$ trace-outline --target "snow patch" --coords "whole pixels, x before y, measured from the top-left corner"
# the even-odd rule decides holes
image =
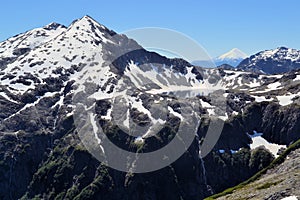
[[[11,102],[18,104],[18,102],[14,100],[7,96],[7,94],[3,92],[0,92],[0,96],[4,97],[6,99]]]
[[[251,96],[254,97],[256,102],[260,102],[269,101],[273,101],[273,98],[269,98],[268,100],[265,96]]]
[[[297,196],[288,196],[290,197],[286,197],[280,200],[298,200]]]
[[[285,106],[290,104],[294,102],[291,100],[297,96],[299,95],[297,94],[290,94],[292,95],[277,96],[276,97],[278,100],[280,105]]]
[[[183,120],[183,119],[182,115],[176,112],[171,108],[173,107],[168,106],[168,111],[169,109],[170,114],[174,115],[174,116],[179,118],[179,119]]]
[[[286,145],[280,145],[272,143],[270,143],[265,139],[262,137],[263,133],[257,133],[256,131],[252,131],[254,132],[254,135],[249,135],[252,139],[253,143],[251,145],[250,143],[250,148],[253,149],[257,148],[258,147],[263,146],[267,149],[276,157],[278,157],[277,152],[278,154],[278,150],[282,148],[286,148]]]

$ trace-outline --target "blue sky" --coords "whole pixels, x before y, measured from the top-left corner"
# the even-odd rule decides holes
[[[27,30],[45,25],[54,21],[68,26],[74,19],[79,18],[85,15],[89,15],[102,24],[118,32],[122,32],[130,29],[144,27],[159,27],[171,29],[181,32],[191,37],[204,47],[211,56],[216,56],[224,53],[231,49],[236,47],[248,54],[252,54],[262,50],[275,48],[279,46],[285,46],[300,49],[300,14],[299,10],[300,6],[300,1],[296,0],[287,0],[283,1],[275,0],[243,0],[199,0],[173,1],[164,0],[140,1],[133,0],[129,1],[110,1],[106,0],[102,2],[99,0],[67,0],[37,1],[28,0],[24,1],[1,1],[0,24],[0,41],[4,40],[9,37]]]

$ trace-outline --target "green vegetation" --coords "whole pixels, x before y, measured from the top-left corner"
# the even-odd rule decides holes
[[[41,195],[38,195],[33,198],[31,199],[34,200],[41,200],[43,199],[39,196]]]
[[[65,196],[65,199],[72,199],[80,192],[77,186],[73,185],[70,189],[69,188]]]
[[[256,148],[258,149],[253,150],[249,165],[250,165],[250,168],[252,168],[256,169],[261,170],[266,167],[274,160],[274,156],[267,151],[260,148]]]
[[[103,165],[101,165],[101,166],[98,170],[98,174],[99,174],[95,180],[90,184],[84,188],[83,189],[74,199],[74,200],[87,199],[93,199],[94,195],[98,192],[102,190],[107,192],[111,190],[112,180],[112,179],[109,174],[108,171],[107,167]]]
[[[65,193],[64,191],[60,193],[55,197],[55,200],[64,200],[65,198],[64,199]]]
[[[231,194],[236,190],[242,189],[242,188],[251,183],[257,180],[269,170],[279,165],[284,162],[285,159],[289,153],[299,148],[300,148],[300,139],[291,145],[277,158],[267,167],[263,169],[257,173],[249,179],[244,182],[243,182],[238,185],[231,188],[229,188],[220,193],[213,195],[205,199],[206,200],[210,200],[218,198],[226,195]]]
[[[269,187],[274,186],[283,181],[284,180],[278,180],[280,181],[272,182],[268,182],[261,185],[256,188],[257,189],[259,190],[264,189],[271,188]]]

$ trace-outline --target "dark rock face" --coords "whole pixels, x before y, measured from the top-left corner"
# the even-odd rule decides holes
[[[214,192],[218,192],[244,180],[259,170],[258,167],[251,167],[250,163],[251,157],[248,148],[236,154],[228,153],[230,149],[236,149],[247,146],[250,141],[248,136],[240,133],[245,131],[241,124],[243,120],[239,118],[227,124],[217,145],[216,150],[220,148],[226,149],[227,154],[221,155],[214,151],[204,159],[206,171],[202,166],[202,161],[199,157],[199,147],[196,139],[185,154],[173,164],[158,171],[144,174],[123,173],[104,166],[91,156],[79,142],[72,118],[65,118],[63,110],[49,112],[56,99],[47,98],[40,101],[36,108],[47,120],[34,118],[36,110],[26,110],[18,122],[19,127],[11,131],[24,130],[14,135],[5,135],[1,138],[0,155],[5,164],[1,165],[0,169],[4,177],[0,182],[1,187],[0,192],[2,199],[15,199],[23,197],[23,199],[41,198],[52,199],[58,198],[71,199],[138,199],[146,198],[153,199],[202,199]],[[112,141],[125,147],[128,142],[127,137],[123,137],[120,132],[109,129],[112,134]],[[98,101],[96,108],[96,113],[105,114],[111,105],[106,101]],[[151,139],[143,151],[150,151],[157,148],[157,140]],[[167,138],[169,134],[166,128],[161,133],[161,138]],[[8,126],[4,130],[9,130],[14,120],[5,122]],[[54,115],[59,117],[54,128],[52,124]],[[176,110],[179,105],[174,102],[171,106]],[[233,175],[237,175],[235,179],[231,179]],[[19,192],[13,192],[17,187]],[[257,112],[256,107],[253,111]]]
[[[118,57],[114,60],[112,64],[118,69],[121,74],[124,70],[127,65],[131,60],[135,63],[139,63],[139,65],[143,65],[152,63],[153,64],[163,64],[167,66],[172,66],[172,68],[175,72],[179,72],[185,75],[187,71],[186,68],[191,66],[192,65],[182,59],[170,59],[160,55],[154,52],[149,52],[144,49],[138,48],[140,49],[136,49],[124,54],[121,55],[123,56]]]
[[[137,200],[145,198],[154,199],[202,199],[209,194],[206,187],[203,182],[203,175],[199,167],[201,162],[198,158],[198,144],[196,140],[186,153],[177,161],[171,165],[158,171],[144,174],[137,174],[125,173],[114,170],[104,166],[98,161],[78,143],[78,139],[74,130],[71,125],[73,121],[64,121],[59,127],[66,127],[58,129],[54,135],[42,133],[38,135],[34,134],[29,135],[24,132],[13,135],[6,135],[1,138],[0,149],[1,162],[0,165],[0,174],[2,178],[0,182],[1,187],[0,191],[1,199],[17,199],[23,197],[25,199],[40,198],[53,199],[57,198],[70,199],[120,199]]]
[[[286,144],[288,145],[298,140],[299,139],[299,135],[298,133],[300,129],[300,112],[299,105],[292,104],[286,107],[280,107],[271,104],[266,107],[265,112],[262,123],[262,128],[266,138],[275,143],[282,144]]]
[[[260,170],[269,165],[274,158],[275,157],[266,150],[267,149],[261,148],[257,149],[252,152],[248,149],[244,148],[236,153],[232,153],[229,151],[222,153],[218,152],[218,151],[210,153],[204,160],[205,162],[207,173],[207,178],[209,185],[211,185],[215,193],[221,192],[227,188],[234,186],[238,184],[244,180],[246,180],[252,176]]]
[[[17,48],[19,49],[15,49],[13,52],[13,55],[18,56],[22,55],[30,51],[32,49],[28,48]]]
[[[2,120],[10,116],[12,111],[13,111],[17,112],[21,107],[21,106],[17,104],[6,100],[7,99],[0,98],[0,107],[1,111],[0,116],[0,122],[2,122]],[[0,124],[0,131],[3,128],[2,124]]]
[[[18,137],[11,135],[6,135],[1,138],[0,149],[0,154],[1,162],[0,166],[1,182],[0,180],[1,190],[0,195],[1,199],[17,199],[21,197],[27,190],[24,186],[29,184],[33,174],[37,169],[43,157],[45,152],[47,152],[47,146],[50,146],[50,139],[47,135],[21,136],[22,132],[19,132]]]
[[[192,73],[196,74],[196,79],[199,80],[203,80],[203,75],[201,74],[203,74],[201,70],[201,68],[197,68],[195,65],[192,70]]]
[[[222,133],[221,138],[217,144],[223,144],[218,147],[221,149],[226,149],[233,146],[238,145],[237,147],[246,147],[242,145],[246,145],[249,144],[249,138],[247,139],[246,133],[251,134],[255,130],[258,132],[263,133],[263,137],[267,140],[273,143],[280,144],[288,145],[298,140],[300,136],[296,131],[299,130],[300,122],[299,115],[300,117],[299,109],[299,105],[295,104],[290,105],[285,107],[282,107],[276,103],[270,102],[261,102],[259,103],[254,103],[243,107],[244,111],[243,115],[238,115],[232,118],[232,119],[225,123],[224,129]],[[224,141],[229,141],[226,143],[233,143],[225,145]],[[222,134],[231,134],[226,136]]]
[[[186,153],[172,165],[155,172],[144,174],[134,174],[119,172],[103,166],[84,149],[78,141],[73,125],[73,121],[60,116],[54,132],[52,126],[42,119],[40,124],[34,124],[37,120],[30,120],[25,116],[34,116],[25,112],[23,116],[18,123],[19,127],[15,130],[25,130],[15,135],[6,135],[1,138],[0,154],[3,164],[0,168],[3,178],[0,182],[1,187],[0,192],[2,199],[15,199],[19,198],[30,199],[36,197],[41,197],[49,199],[59,198],[72,199],[137,199],[145,198],[154,199],[202,199],[213,192],[217,192],[245,180],[258,171],[258,167],[250,167],[250,151],[246,149],[236,154],[219,154],[214,151],[205,158],[206,173],[204,173],[198,153],[199,149],[198,142],[195,140]],[[250,142],[246,134],[240,134],[245,131],[241,123],[242,119],[237,119],[227,124],[218,143],[215,148],[220,148],[228,150],[243,147]],[[110,105],[105,100],[97,103],[97,113],[105,114]],[[50,108],[53,103],[46,99],[38,104],[37,108],[40,112],[45,108]],[[112,137],[115,143],[126,144],[127,138]],[[148,148],[156,148],[156,141],[149,142]],[[48,127],[48,131],[43,132],[44,127]],[[57,114],[50,112],[50,117]],[[204,179],[207,179],[207,183],[210,187],[206,185]],[[13,121],[5,122],[12,125]],[[32,109],[26,112],[34,113]],[[42,116],[48,116],[44,112]],[[256,107],[253,111],[257,112]]]
[[[232,70],[236,69],[236,68],[228,64],[224,64],[217,66],[218,68],[226,70]]]
[[[16,58],[12,57],[3,57],[5,58],[0,58],[0,69],[4,69],[6,66],[8,64],[16,60]]]
[[[55,30],[60,27],[66,28],[68,28],[63,25],[53,22],[53,23],[48,24],[47,26],[43,27],[45,30]]]

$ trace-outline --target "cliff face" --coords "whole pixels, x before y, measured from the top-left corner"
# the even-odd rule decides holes
[[[103,165],[97,160],[81,145],[74,129],[71,125],[67,130],[64,129],[57,133],[62,135],[58,138],[54,138],[50,135],[43,133],[30,135],[6,135],[2,138],[1,149],[1,172],[2,176],[1,183],[2,186],[0,191],[2,199],[14,199],[21,198],[25,199],[40,198],[53,199],[57,198],[66,199],[139,199],[147,198],[152,199],[201,199],[214,193],[234,185],[248,178],[263,167],[267,166],[272,161],[273,157],[268,151],[263,149],[260,151],[266,155],[263,159],[255,157],[249,149],[241,150],[236,154],[213,152],[206,157],[203,162],[199,157],[199,146],[196,140],[190,147],[187,152],[171,165],[158,171],[142,174],[136,174],[120,172],[107,167]],[[149,151],[149,147],[145,147],[145,151]],[[71,119],[66,125],[73,122]],[[126,144],[126,140],[120,140]],[[120,142],[117,138],[115,142]]]
[[[200,199],[235,185],[245,180],[270,163],[273,159],[272,155],[262,148],[260,154],[264,155],[261,159],[256,157],[247,146],[252,141],[245,132],[261,127],[263,116],[268,114],[266,108],[273,105],[266,103],[256,103],[251,106],[245,108],[245,114],[236,116],[226,122],[220,138],[213,151],[204,158],[204,165],[202,165],[203,160],[199,156],[199,146],[196,138],[186,153],[172,165],[158,171],[145,174],[136,174],[120,172],[104,166],[89,153],[80,142],[72,117],[60,117],[55,130],[51,133],[44,131],[43,126],[27,126],[31,119],[21,118],[22,125],[26,131],[20,131],[8,134],[4,132],[1,138],[1,172],[3,179],[1,179],[1,194],[3,199],[16,199],[21,197],[28,199],[36,197],[53,199],[57,198],[70,199],[76,198],[81,199],[87,198],[92,199],[98,198],[127,199],[139,199],[147,197],[154,199],[163,199],[167,197],[171,199]],[[128,144],[127,138],[120,138],[121,132],[115,129],[113,138],[114,143]],[[149,151],[156,148],[153,144],[143,146],[143,151]],[[37,110],[29,110],[22,116],[34,116]],[[199,130],[199,136],[205,133],[205,123],[202,124]],[[98,102],[101,106],[97,112],[101,113],[105,104]],[[26,128],[38,129],[31,134]],[[240,148],[245,148],[233,154],[230,150],[236,150]],[[287,132],[272,132],[276,134],[284,134]],[[224,149],[225,153],[219,152],[219,149]],[[162,134],[170,135],[166,130]]]
[[[201,199],[205,196],[209,195],[205,184],[203,171],[201,167],[201,161],[198,155],[198,146],[196,141],[180,159],[171,165],[158,171],[144,174],[138,174],[126,173],[111,169],[103,165],[90,154],[80,143],[75,131],[72,128],[60,138],[53,138],[49,135],[43,133],[27,136],[18,135],[4,136],[1,141],[1,191],[0,189],[1,199],[16,199],[20,198],[27,199],[37,198],[46,199],[141,199],[163,199],[167,198],[174,199]]]

